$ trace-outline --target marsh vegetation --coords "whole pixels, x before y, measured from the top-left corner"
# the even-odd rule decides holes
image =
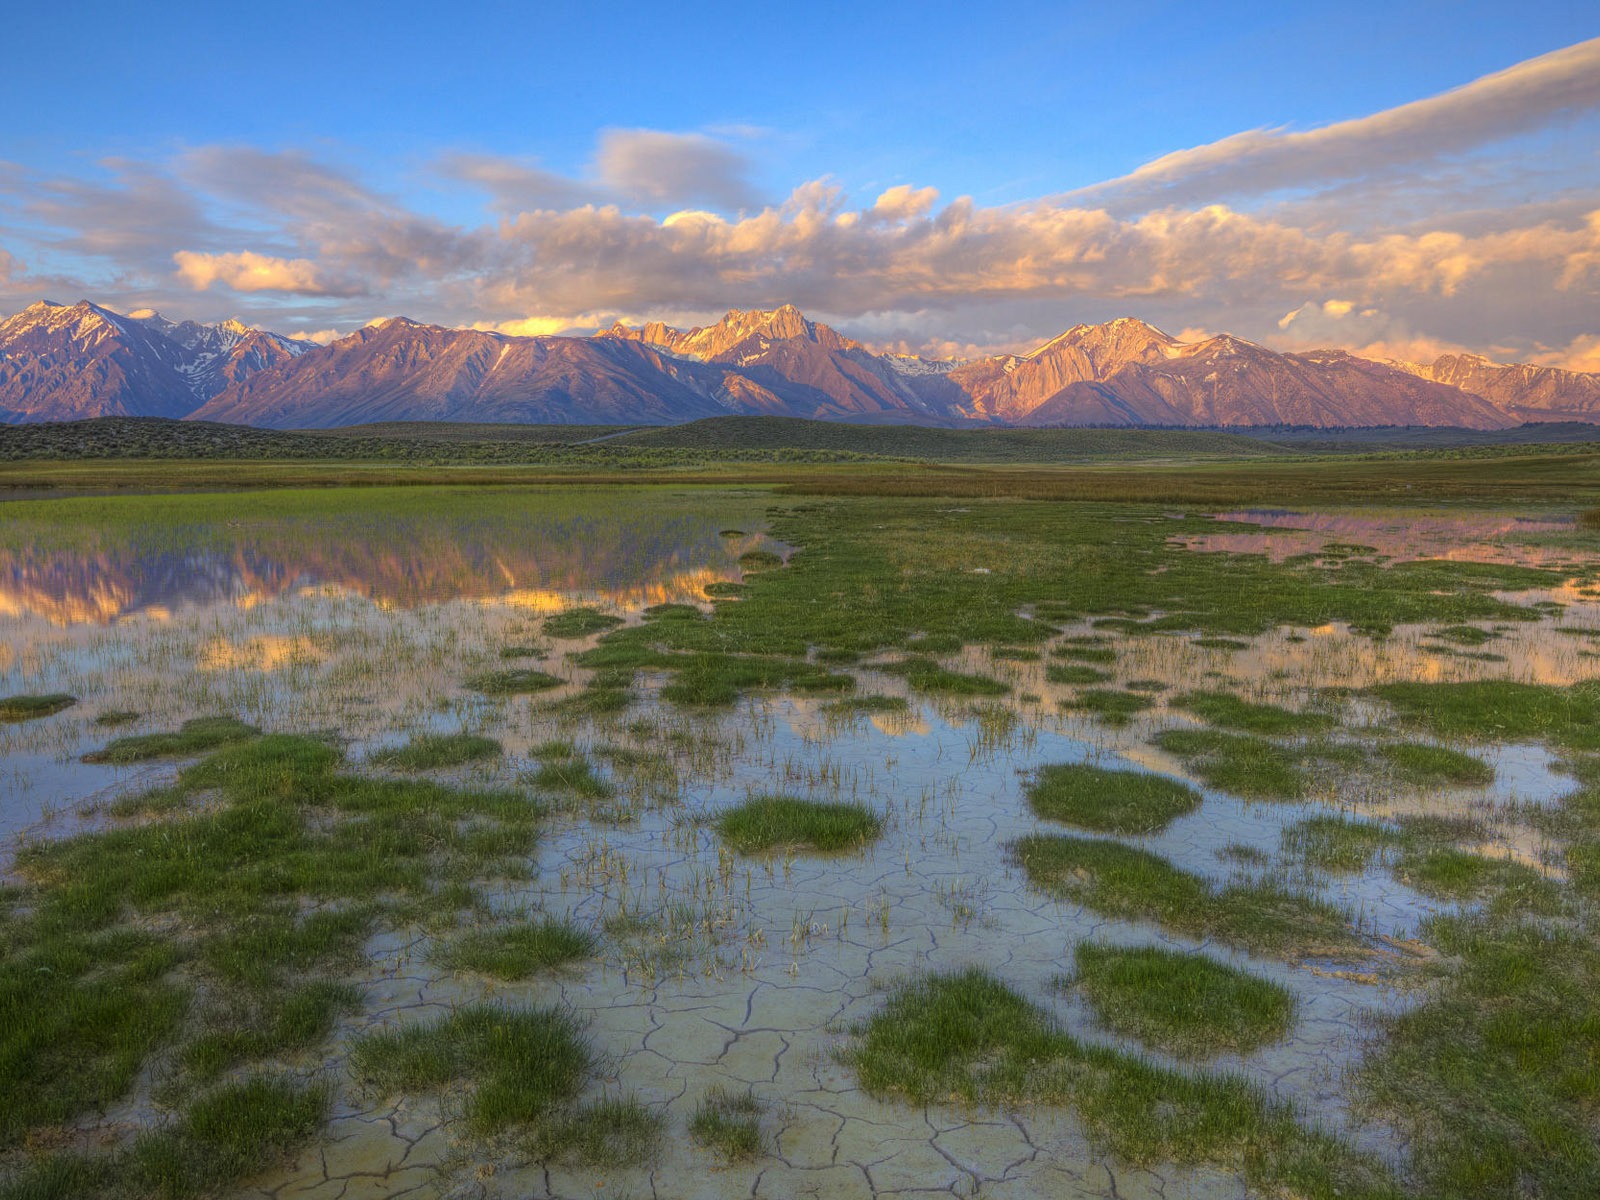
[[[998,500],[976,490],[982,471],[925,498],[926,478],[839,473],[800,495],[756,487],[346,490],[12,502],[0,538],[10,581],[0,662],[0,818],[20,837],[6,853],[0,924],[0,1197],[354,1196],[361,1188],[512,1195],[716,1193],[869,1195],[900,1190],[1216,1194],[1547,1198],[1600,1193],[1600,992],[1600,733],[1600,545],[1566,499],[1518,518],[1483,506],[1255,511],[1171,508],[1160,472],[1147,502],[1035,501],[1021,469]],[[1184,488],[1288,486],[1271,466],[1189,466]],[[1475,470],[1482,487],[1549,498],[1541,466]],[[1417,464],[1420,491],[1450,483],[1454,465]]]

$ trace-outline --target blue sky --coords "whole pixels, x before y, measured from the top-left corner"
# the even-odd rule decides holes
[[[45,294],[208,317],[234,313],[293,332],[329,334],[389,313],[539,332],[652,316],[685,321],[789,299],[879,343],[954,352],[1045,337],[1074,322],[1132,312],[1176,329],[1227,329],[1264,340],[1472,349],[1582,360],[1599,329],[1586,221],[1600,206],[1600,59],[1572,58],[1561,72],[1531,66],[1482,93],[1385,124],[1385,115],[1600,36],[1593,4],[923,4],[387,6],[33,5],[7,19],[9,51],[0,85],[0,296],[11,309]],[[1136,176],[1147,163],[1209,147],[1217,150]],[[1348,137],[1290,139],[1350,121]]]

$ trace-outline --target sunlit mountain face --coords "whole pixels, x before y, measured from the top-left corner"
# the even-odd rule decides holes
[[[388,421],[442,421],[554,424],[667,424],[729,414],[942,425],[1254,427],[1442,426],[1492,430],[1532,421],[1600,419],[1600,375],[1451,356],[1426,365],[1325,350],[1285,353],[1229,334],[1177,337],[1132,317],[1075,326],[1024,353],[941,359],[877,352],[786,304],[770,310],[731,311],[713,325],[681,330],[654,321],[637,327],[619,323],[593,336],[523,336],[389,318],[325,345],[313,345],[238,324],[175,323],[156,314],[134,319],[86,302],[70,306],[38,303],[0,323],[0,422],[52,421],[109,415],[162,416],[275,428],[319,428]]]

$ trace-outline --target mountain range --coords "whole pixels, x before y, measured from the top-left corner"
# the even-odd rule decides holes
[[[681,330],[658,323],[615,326],[589,337],[525,337],[388,318],[323,346],[231,322],[174,322],[148,311],[122,315],[85,301],[70,306],[41,301],[0,323],[0,421],[18,423],[114,415],[182,417],[277,428],[317,428],[383,421],[667,424],[727,413],[942,425],[1238,427],[1288,425],[1327,428],[1416,425],[1495,429],[1536,421],[1600,421],[1600,376],[1453,354],[1426,364],[1371,360],[1333,349],[1285,354],[1227,334],[1184,342],[1132,317],[1076,326],[1031,351],[956,362],[878,353],[787,305],[764,311],[734,311],[712,326]]]

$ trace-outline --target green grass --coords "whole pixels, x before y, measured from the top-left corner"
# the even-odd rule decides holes
[[[784,561],[781,555],[767,550],[756,549],[745,552],[739,556],[738,562],[742,570],[747,573],[769,570],[782,566]]]
[[[555,614],[545,619],[541,630],[546,636],[559,639],[577,639],[612,630],[623,624],[622,618],[588,607],[580,607]]]
[[[1307,817],[1284,831],[1283,849],[1313,868],[1334,873],[1357,873],[1368,869],[1376,855],[1384,855],[1396,878],[1418,891],[1433,898],[1461,901],[1479,900],[1492,892],[1514,891],[1522,903],[1544,906],[1551,886],[1535,869],[1508,859],[1487,857],[1448,844],[1460,835],[1476,839],[1479,831],[1425,818],[1402,820],[1397,826],[1333,816]]]
[[[565,753],[541,753],[538,769],[524,776],[524,782],[540,791],[565,795],[584,800],[602,800],[611,798],[616,792],[615,785],[608,779],[596,773],[592,764],[586,757],[574,750]]]
[[[1155,924],[1163,929],[1201,939],[1210,938],[1253,951],[1291,957],[1348,956],[1361,953],[1362,942],[1341,910],[1317,899],[1270,882],[1233,883],[1218,887],[1177,867],[1159,855],[1114,841],[1041,833],[1011,842],[1009,852],[1035,887],[1106,916]]]
[[[1367,1055],[1355,1080],[1368,1107],[1396,1119],[1410,1138],[1416,1194],[1459,1200],[1600,1195],[1600,1152],[1592,1124],[1600,1098],[1600,954],[1590,932],[1498,912],[1434,918],[1424,933],[1443,953],[1438,983],[1417,1006],[1382,1021],[1382,1051]]]
[[[1304,793],[1309,783],[1301,753],[1260,737],[1207,730],[1172,729],[1160,732],[1154,741],[1160,748],[1185,760],[1186,765],[1208,786],[1243,797],[1267,799],[1296,799]]]
[[[1428,636],[1437,639],[1467,646],[1480,646],[1501,635],[1478,626],[1465,624],[1435,628],[1428,631]]]
[[[329,1101],[327,1088],[282,1077],[256,1075],[224,1084],[194,1100],[174,1123],[138,1135],[130,1145],[103,1157],[62,1153],[32,1163],[0,1186],[2,1200],[183,1200],[216,1195],[263,1171],[309,1139],[324,1121]]]
[[[160,758],[192,756],[258,736],[261,730],[231,717],[194,718],[183,723],[178,731],[123,737],[114,740],[101,750],[84,755],[84,762],[126,765]]]
[[[1415,786],[1485,786],[1494,782],[1496,775],[1494,768],[1477,757],[1451,748],[1421,743],[1397,743],[1377,746],[1376,755],[1389,765],[1396,779]]]
[[[1040,652],[1031,648],[1008,646],[997,646],[990,649],[990,659],[997,661],[1030,662],[1039,661],[1042,657]]]
[[[1192,713],[1209,724],[1242,732],[1274,737],[1288,737],[1323,732],[1337,723],[1326,714],[1298,712],[1278,706],[1248,702],[1230,693],[1215,691],[1191,691],[1173,697],[1169,704]]]
[[[734,704],[744,692],[754,689],[786,687],[800,692],[817,693],[849,691],[855,687],[855,679],[847,674],[831,672],[818,665],[794,659],[770,656],[699,653],[668,658],[665,664],[676,669],[674,680],[661,689],[661,696],[672,703],[696,707],[723,707]]]
[[[709,1089],[698,1103],[688,1126],[690,1137],[695,1144],[711,1149],[727,1162],[748,1161],[760,1157],[766,1149],[760,1122],[765,1107],[750,1091],[735,1093],[719,1086]]]
[[[1106,665],[1113,664],[1117,658],[1116,650],[1108,646],[1092,644],[1081,644],[1069,641],[1052,649],[1051,653],[1053,657],[1081,662]],[[1063,679],[1056,682],[1077,682],[1069,679]]]
[[[20,722],[42,718],[61,712],[77,703],[76,697],[63,693],[50,693],[33,695],[23,694],[0,698],[0,722]]]
[[[867,695],[863,696],[846,697],[826,702],[820,710],[829,716],[846,717],[867,716],[880,713],[891,713],[902,714],[910,711],[910,703],[903,697],[884,695]]]
[[[557,1162],[610,1169],[648,1164],[656,1155],[666,1122],[659,1112],[630,1097],[593,1100],[545,1119],[526,1134],[522,1141],[535,1161],[543,1163]]]
[[[1090,688],[1079,692],[1074,698],[1062,701],[1061,708],[1089,712],[1106,725],[1121,726],[1130,723],[1136,715],[1150,707],[1152,703],[1151,696],[1137,692],[1105,688]]]
[[[111,709],[103,711],[96,716],[93,723],[98,727],[105,728],[112,728],[132,723],[140,719],[143,714],[132,710]]]
[[[465,680],[464,685],[467,689],[491,696],[504,696],[537,693],[561,686],[565,681],[549,674],[535,669],[514,669],[474,674]]]
[[[784,795],[757,795],[719,814],[714,823],[718,834],[738,852],[748,854],[780,849],[830,853],[858,848],[878,839],[883,829],[882,818],[865,804],[815,801]]]
[[[269,991],[229,1013],[229,1020],[190,1039],[182,1050],[182,1066],[198,1080],[209,1081],[241,1063],[276,1058],[319,1045],[327,1039],[340,1015],[360,1010],[362,992],[352,985],[332,980],[315,980]]]
[[[488,1135],[514,1126],[535,1124],[570,1106],[597,1062],[576,1018],[559,1007],[516,1008],[474,1003],[435,1021],[364,1035],[351,1048],[351,1068],[364,1083],[387,1096],[441,1091],[452,1085],[464,1085],[470,1090],[461,1112],[472,1132]]]
[[[1374,694],[1391,705],[1402,723],[1443,738],[1500,741],[1537,740],[1572,749],[1600,750],[1600,681],[1588,681],[1564,687],[1497,681],[1473,681],[1450,683],[1392,683],[1372,688]]]
[[[456,937],[434,955],[435,960],[455,970],[473,971],[504,980],[525,979],[589,957],[597,946],[593,935],[569,921],[545,919],[492,929],[474,930]]]
[[[1287,1037],[1297,1009],[1293,994],[1278,984],[1197,953],[1154,947],[1127,948],[1080,942],[1075,951],[1075,975],[1067,982],[1084,997],[1101,1026],[1181,1057],[1200,1058],[1223,1052],[1246,1054]]]
[[[923,1105],[959,1102],[974,1106],[1008,1108],[1066,1104],[1075,1111],[1099,1151],[1133,1167],[1166,1163],[1211,1166],[1238,1173],[1258,1192],[1318,1199],[1399,1196],[1399,1190],[1380,1167],[1329,1136],[1300,1126],[1289,1106],[1269,1100],[1240,1077],[1174,1072],[1136,1056],[1081,1042],[1057,1027],[1044,1011],[978,968],[927,977],[898,986],[872,1018],[854,1029],[855,1040],[841,1055],[871,1096]]]
[[[403,922],[432,909],[453,884],[526,862],[542,811],[521,794],[456,790],[424,782],[374,779],[343,773],[340,751],[313,738],[269,734],[219,749],[181,772],[168,792],[180,803],[158,805],[145,823],[26,846],[15,856],[25,907],[0,921],[0,1092],[17,1100],[0,1106],[0,1150],[41,1126],[60,1123],[118,1100],[157,1053],[172,1045],[174,1070],[164,1085],[181,1099],[222,1071],[312,1049],[356,998],[341,980],[381,912]],[[181,801],[208,792],[214,801],[200,808]]]
[[[426,734],[414,736],[402,746],[381,750],[369,755],[368,761],[375,765],[409,771],[417,771],[447,768],[501,756],[504,748],[494,739],[462,732],[451,734]]]
[[[1051,683],[1074,686],[1098,684],[1111,679],[1108,673],[1091,666],[1076,664],[1049,664],[1046,669],[1046,680]]]
[[[1203,798],[1197,791],[1182,782],[1148,772],[1109,769],[1080,763],[1042,766],[1026,790],[1027,799],[1036,815],[1102,832],[1126,834],[1154,833],[1166,827],[1171,821],[1198,808]]]
[[[1284,851],[1316,869],[1336,873],[1358,873],[1364,871],[1379,852],[1403,845],[1405,838],[1399,830],[1387,825],[1339,816],[1319,815],[1306,818],[1285,829],[1282,841]]]
[[[912,690],[927,694],[958,696],[1001,696],[1011,693],[1010,685],[991,677],[961,672],[944,668],[929,659],[912,658],[898,662],[882,665],[878,669],[903,677]]]

